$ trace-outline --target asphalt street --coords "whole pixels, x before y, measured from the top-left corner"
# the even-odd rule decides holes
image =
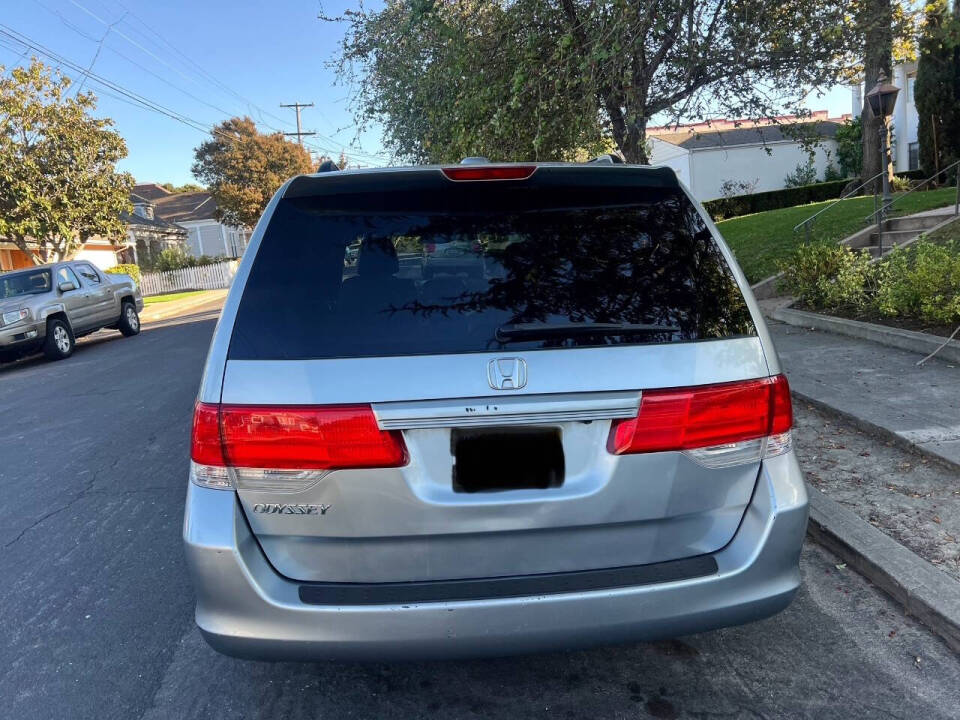
[[[781,615],[752,625],[663,642],[496,660],[393,664],[277,664],[242,661],[220,656],[206,646],[193,625],[193,595],[186,573],[180,538],[192,407],[215,317],[214,312],[145,327],[141,336],[125,339],[113,331],[82,340],[73,358],[55,364],[34,358],[0,368],[0,618],[0,718],[51,718],[449,718],[712,718],[716,717],[919,718],[960,717],[960,659],[877,590],[822,549],[808,542],[802,561],[804,585],[793,605]]]

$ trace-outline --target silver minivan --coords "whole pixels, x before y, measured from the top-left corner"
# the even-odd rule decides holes
[[[670,637],[757,620],[786,608],[799,586],[798,560],[807,520],[807,495],[792,448],[790,393],[765,325],[742,273],[714,226],[669,169],[596,163],[358,169],[295,177],[276,193],[253,234],[214,335],[195,412],[183,539],[197,595],[196,622],[215,649],[241,657],[378,659],[495,655]]]

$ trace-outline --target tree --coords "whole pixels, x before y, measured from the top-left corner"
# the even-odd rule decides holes
[[[177,194],[199,192],[205,191],[204,187],[194,183],[188,183],[178,186],[168,182],[160,185],[170,193]]]
[[[837,157],[842,177],[860,177],[863,164],[863,146],[861,118],[855,117],[844,122],[837,130],[835,138],[837,145]]]
[[[250,117],[234,117],[214,127],[210,138],[195,149],[195,161],[192,167],[193,175],[205,183],[218,205],[217,218],[230,225],[253,227],[276,191],[290,176],[314,172],[309,153],[297,143],[289,141],[279,132],[268,134],[259,133]]]
[[[0,77],[0,236],[8,239],[36,262],[42,263],[69,258],[88,239],[94,236],[109,238],[122,237],[125,227],[120,217],[121,212],[130,210],[129,193],[134,181],[129,174],[116,172],[115,163],[126,156],[125,141],[112,129],[112,120],[91,117],[97,101],[92,93],[77,93],[75,97],[68,97],[69,79],[35,59],[26,67],[16,67]]]
[[[862,0],[858,7],[859,13],[859,26],[862,31],[864,96],[882,79],[890,79],[892,75],[893,41],[893,24],[894,18],[891,0]],[[861,114],[863,153],[862,176],[865,179],[879,174],[883,165],[892,180],[892,165],[889,157],[881,161],[880,142],[881,120],[874,116],[865,99]],[[890,147],[888,134],[887,148]]]
[[[951,14],[946,0],[931,0],[926,7],[924,21],[919,40],[919,56],[917,74],[914,90],[918,117],[918,136],[921,166],[926,174],[930,175],[960,158],[960,22],[955,13]]]
[[[466,155],[485,155],[497,159],[566,159],[615,147],[628,162],[647,162],[646,128],[650,117],[701,118],[719,112],[740,116],[769,117],[797,104],[809,88],[833,84],[850,65],[854,33],[843,0],[762,0],[740,1],[690,0],[388,0],[382,9],[349,11],[341,18],[349,24],[335,67],[358,88],[355,107],[359,128],[373,121],[383,123],[386,144],[397,156],[416,161],[455,161]]]

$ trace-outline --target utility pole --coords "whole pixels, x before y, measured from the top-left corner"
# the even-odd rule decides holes
[[[285,108],[295,108],[296,114],[296,120],[297,130],[294,134],[293,132],[284,133],[284,135],[291,136],[296,135],[299,143],[302,148],[303,144],[302,136],[306,136],[315,135],[315,132],[306,132],[302,131],[301,122],[301,109],[306,108],[313,107],[314,103],[303,104],[298,102],[291,104],[281,104],[280,107]]]

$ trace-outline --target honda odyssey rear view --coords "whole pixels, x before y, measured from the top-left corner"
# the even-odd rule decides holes
[[[790,393],[775,351],[744,277],[710,221],[667,168],[590,164],[472,165],[343,171],[293,178],[276,193],[254,232],[213,338],[195,412],[184,536],[197,597],[196,620],[207,642],[222,652],[243,657],[375,659],[497,655],[677,636],[764,618],[787,607],[799,584],[798,559],[807,519],[807,496],[792,448]]]

